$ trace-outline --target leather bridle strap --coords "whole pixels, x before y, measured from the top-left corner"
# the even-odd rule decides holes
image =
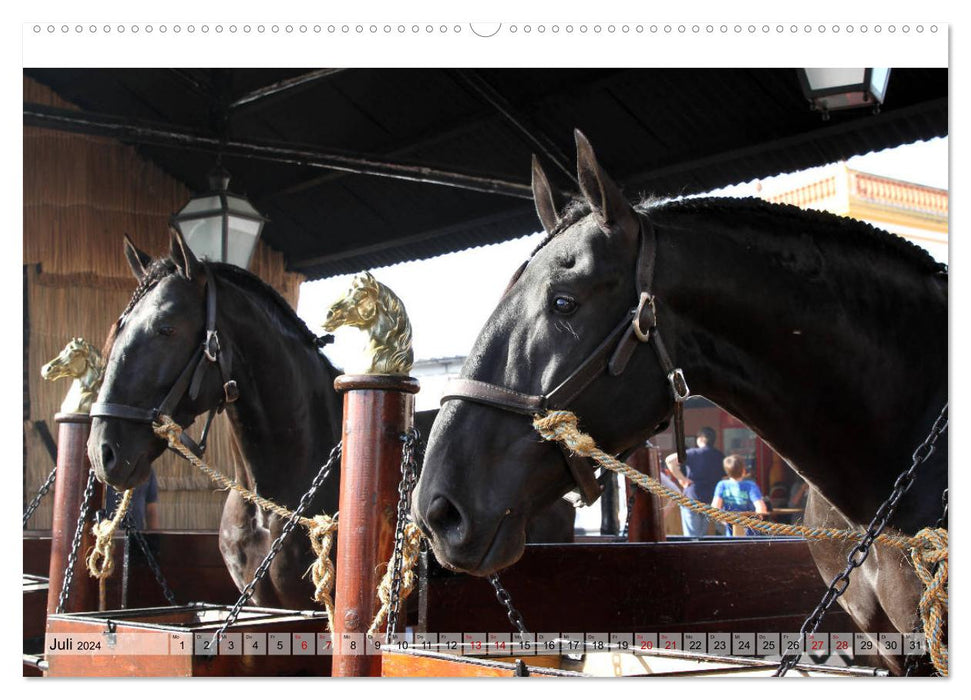
[[[674,417],[678,459],[683,465],[685,461],[683,406],[690,393],[681,370],[675,367],[657,329],[655,299],[651,294],[657,245],[655,233],[651,224],[639,216],[639,249],[635,275],[638,303],[575,370],[548,394],[532,395],[472,378],[451,379],[441,400],[442,404],[451,400],[466,400],[519,414],[532,415],[551,409],[565,409],[598,377],[605,372],[612,376],[619,376],[624,372],[636,347],[645,343],[653,346],[660,365],[669,382],[674,400]],[[590,460],[574,455],[560,442],[567,464],[586,504],[594,503],[602,489],[595,478],[595,468]]]
[[[223,398],[210,410],[199,445],[182,432],[182,442],[200,457],[204,451],[210,425],[215,414],[223,409],[225,405],[238,399],[239,394],[236,382],[231,379],[231,351],[222,348],[216,327],[217,307],[216,282],[209,265],[202,263],[206,276],[206,332],[203,342],[192,355],[184,368],[160,404],[154,408],[144,408],[109,402],[97,402],[92,405],[89,415],[100,418],[114,418],[151,424],[157,422],[164,415],[171,416],[182,399],[187,393],[193,400],[197,398],[207,369],[215,364],[219,369],[223,386]]]

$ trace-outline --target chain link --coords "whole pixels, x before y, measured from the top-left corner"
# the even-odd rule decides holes
[[[625,478],[621,481],[624,485],[627,493],[626,514],[625,523],[621,536],[628,540],[630,536],[630,525],[632,513],[635,504],[636,490],[636,485]]]
[[[49,474],[46,480],[25,510],[23,514],[23,528],[26,528],[27,523],[34,513],[45,495],[47,494],[54,483],[56,478],[57,467],[56,464]]]
[[[63,580],[63,584],[59,596],[55,614],[62,614],[70,594],[77,557],[83,535],[86,516],[95,487],[95,476],[94,469],[90,468],[80,510]]]
[[[528,632],[521,614],[514,606],[510,595],[501,584],[497,573],[492,573],[488,578],[488,580],[495,590],[496,596],[499,601],[505,608],[507,612],[507,617],[510,622],[517,630],[521,641],[524,646],[526,645]]]
[[[162,591],[163,595],[169,604],[173,606],[177,605],[176,599],[170,588],[157,560],[151,550],[149,544],[141,531],[134,527],[130,517],[130,513],[126,513],[124,523],[126,530],[126,536],[134,540],[143,553],[146,563],[153,574]]]
[[[411,493],[418,479],[418,464],[421,458],[420,432],[416,427],[412,427],[401,436],[402,443],[401,478],[398,488],[399,496],[397,511],[397,519],[392,560],[392,576],[386,632],[386,643],[390,643],[397,626],[400,603],[400,592],[402,583],[401,570],[403,561],[404,527],[409,515]]]
[[[867,558],[873,541],[880,535],[894,513],[897,505],[914,481],[916,469],[930,458],[935,449],[935,443],[948,426],[948,405],[946,402],[941,412],[924,441],[914,451],[910,467],[900,474],[895,481],[892,493],[880,507],[868,526],[865,536],[853,549],[848,556],[846,568],[833,578],[821,601],[803,624],[799,631],[802,639],[816,631],[826,613],[845,591],[849,584],[852,571],[862,565]],[[774,675],[781,678],[797,664],[800,657],[799,652],[784,655]]]
[[[309,489],[301,498],[298,506],[291,514],[287,520],[280,535],[274,540],[267,554],[257,569],[251,581],[245,586],[238,599],[230,611],[224,624],[214,633],[210,643],[209,655],[216,655],[218,648],[218,644],[226,632],[236,621],[244,606],[250,599],[254,593],[257,585],[267,573],[274,559],[282,548],[284,542],[294,528],[298,525],[303,513],[309,505],[319,487],[326,481],[335,465],[339,463],[341,457],[342,443],[338,442],[332,450],[326,463],[322,466],[313,480]]]

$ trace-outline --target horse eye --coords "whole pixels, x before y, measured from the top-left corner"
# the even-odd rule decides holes
[[[175,331],[174,327],[170,326],[162,326],[157,329],[159,335],[169,336],[174,335]]]
[[[553,303],[553,309],[556,313],[563,314],[570,314],[576,309],[577,305],[576,301],[571,297],[563,295],[559,295],[554,298]]]

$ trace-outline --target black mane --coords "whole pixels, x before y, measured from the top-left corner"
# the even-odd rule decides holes
[[[319,346],[318,336],[312,332],[278,291],[254,274],[235,266],[223,263],[208,263],[209,268],[215,273],[217,277],[255,295],[265,301],[267,307],[281,323],[281,327],[294,332],[316,350]],[[174,262],[167,258],[158,258],[151,262],[144,276],[134,291],[130,301],[115,325],[120,325],[138,302],[162,280],[173,274],[180,274]]]
[[[755,198],[696,198],[659,202],[655,200],[642,202],[635,207],[638,212],[650,216],[651,211],[687,211],[724,213],[728,216],[738,216],[742,214],[751,214],[782,219],[789,223],[796,221],[818,233],[852,237],[856,241],[864,241],[877,249],[899,256],[916,265],[925,273],[947,275],[947,265],[937,262],[926,250],[906,239],[862,221],[818,210],[805,210],[790,204],[778,204]],[[820,227],[819,223],[827,223],[826,227]]]

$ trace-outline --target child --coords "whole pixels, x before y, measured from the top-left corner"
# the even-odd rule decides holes
[[[721,481],[716,486],[712,503],[712,507],[728,511],[742,512],[754,510],[758,513],[767,513],[768,510],[758,485],[753,481],[743,480],[745,473],[745,461],[740,455],[732,454],[724,459],[723,464],[724,469],[729,478]],[[726,536],[733,536],[733,528],[732,524],[726,524]],[[749,529],[746,534],[756,534],[753,530]]]

